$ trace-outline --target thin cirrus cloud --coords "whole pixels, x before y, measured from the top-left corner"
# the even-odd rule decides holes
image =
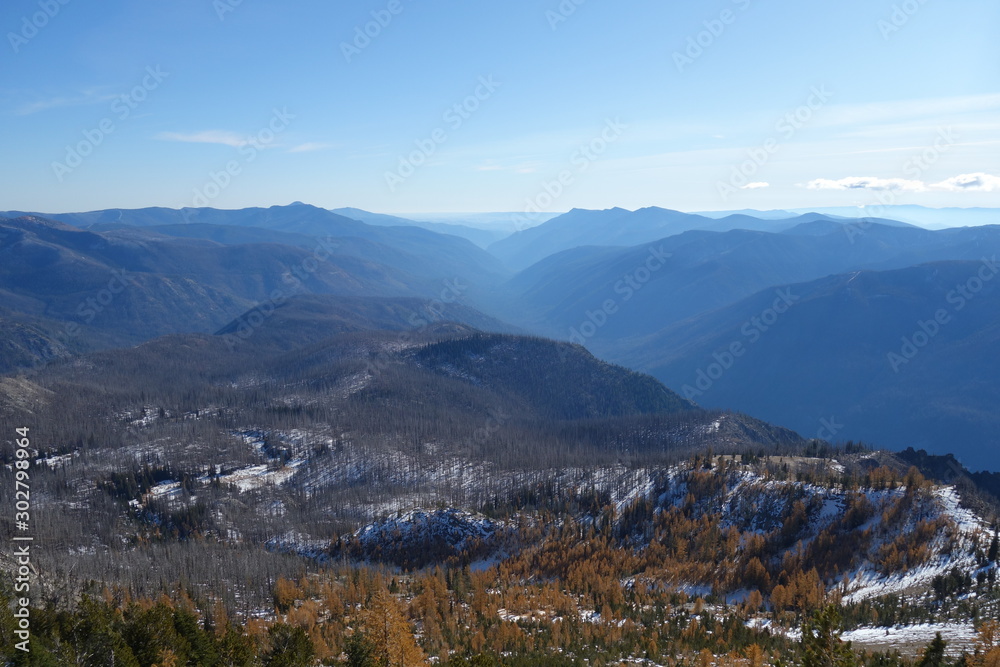
[[[75,96],[46,98],[23,104],[13,112],[17,115],[22,116],[29,115],[54,109],[104,103],[115,99],[120,96],[102,92],[98,89],[92,89]]]
[[[221,130],[209,130],[191,133],[171,132],[162,132],[156,135],[157,139],[165,141],[222,145],[237,148],[241,148],[251,144],[253,137],[245,136],[234,132]],[[306,142],[288,148],[286,152],[291,153],[303,153],[319,151],[335,148],[335,144],[323,142]],[[276,143],[265,144],[261,142],[254,142],[255,148],[276,148],[280,145]]]
[[[742,186],[741,185],[741,189],[746,190],[753,190],[762,189],[770,187],[770,183],[766,182],[752,182]]]
[[[934,184],[928,184],[922,181],[897,178],[859,177],[847,177],[839,179],[814,179],[806,184],[807,188],[813,190],[859,190],[924,192],[928,190],[941,190],[953,192],[991,192],[1000,190],[1000,177],[982,172],[957,175]]]
[[[323,142],[306,142],[289,148],[287,152],[292,153],[300,153],[320,151],[335,148],[335,144]]]
[[[158,140],[188,143],[197,143],[218,144],[238,148],[245,146],[249,143],[249,138],[233,132],[218,130],[209,130],[205,131],[190,133],[170,132],[162,132],[156,135]]]

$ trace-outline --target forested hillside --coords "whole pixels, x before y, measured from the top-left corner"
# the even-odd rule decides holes
[[[30,526],[45,540],[33,546],[30,605],[18,605],[15,575],[0,581],[0,637],[16,640],[19,621],[11,609],[31,608],[33,653],[6,653],[13,664],[244,665],[788,665],[839,655],[840,665],[876,665],[991,664],[995,651],[998,489],[995,475],[967,472],[958,459],[927,452],[914,432],[898,456],[853,439],[801,406],[821,399],[795,385],[774,385],[781,367],[761,360],[774,351],[830,385],[855,372],[837,343],[873,326],[872,336],[892,337],[892,322],[917,316],[975,263],[963,262],[829,277],[793,287],[781,323],[710,391],[690,392],[684,373],[775,300],[769,291],[660,330],[657,318],[683,304],[700,308],[784,276],[814,273],[794,252],[818,253],[843,224],[833,219],[799,221],[783,232],[688,232],[655,248],[585,248],[558,253],[504,284],[505,272],[489,263],[477,278],[442,277],[479,259],[456,255],[461,238],[425,249],[434,232],[418,229],[393,247],[379,245],[378,233],[313,212],[298,221],[285,209],[239,219],[205,211],[207,222],[166,228],[155,210],[141,227],[99,219],[93,231],[30,217],[3,221],[4,293],[0,429],[8,443],[0,458],[5,489],[30,480]],[[601,360],[580,343],[541,338],[477,309],[558,318],[592,299],[594,286],[642,264],[650,278],[631,290],[646,322],[632,328],[624,299],[600,334],[631,327],[632,363],[668,376],[668,382]],[[875,225],[849,256],[893,263],[921,253],[974,252],[962,232],[945,239],[922,230]],[[987,317],[963,321],[942,333],[928,362],[984,347]],[[780,395],[785,410],[774,423],[707,404],[744,379],[736,395],[759,415]],[[320,261],[310,243],[322,219],[346,233]],[[0,552],[4,572],[19,573],[16,551]],[[879,355],[881,337],[853,350],[855,355]],[[981,361],[962,372],[976,378],[990,366]],[[11,514],[0,519],[9,535],[20,526]],[[989,304],[993,289],[982,289],[973,305]],[[898,411],[873,399],[865,409]]]

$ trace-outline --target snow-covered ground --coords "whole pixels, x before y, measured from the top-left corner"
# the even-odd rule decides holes
[[[963,554],[939,555],[930,562],[903,572],[887,576],[867,567],[861,569],[856,572],[850,583],[850,593],[843,598],[844,603],[852,603],[876,597],[913,591],[929,585],[936,576],[947,575],[954,567],[970,572],[976,569],[974,559],[969,553]]]
[[[864,567],[853,573],[848,593],[844,598],[844,602],[849,603],[895,593],[904,593],[928,587],[935,577],[945,575],[957,567],[959,571],[973,573],[979,568],[974,553],[974,540],[976,535],[989,530],[987,524],[969,510],[960,506],[960,499],[955,487],[948,486],[935,488],[932,493],[932,511],[947,520],[951,527],[952,540],[939,533],[932,542],[934,554],[928,562],[905,571],[887,576],[876,571],[870,567]]]
[[[291,479],[296,472],[298,467],[306,462],[303,460],[293,460],[279,468],[275,468],[270,464],[262,464],[247,467],[219,477],[219,481],[224,484],[233,484],[242,492],[272,485],[276,486],[284,484]]]
[[[50,456],[39,461],[41,463],[45,463],[52,469],[72,463],[74,459],[80,455],[78,451],[73,452],[68,454],[56,456]]]
[[[843,633],[842,639],[851,642],[857,648],[881,650],[888,649],[899,649],[901,653],[918,654],[935,638],[936,633],[941,633],[942,637],[947,643],[946,654],[957,658],[963,651],[972,652],[977,635],[971,623],[931,623],[891,627],[864,627]]]
[[[451,545],[459,552],[465,549],[475,540],[486,542],[490,540],[500,531],[507,527],[506,522],[492,520],[479,514],[453,509],[442,510],[412,510],[404,513],[397,517],[387,518],[367,525],[355,532],[355,538],[362,543],[373,547],[386,544],[394,540],[411,541],[417,544],[436,539]]]

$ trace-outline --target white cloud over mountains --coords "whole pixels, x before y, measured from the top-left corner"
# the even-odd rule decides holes
[[[807,183],[806,188],[816,190],[868,190],[883,191],[887,190],[920,192],[926,190],[926,185],[921,181],[896,178],[860,177],[847,177],[835,180],[827,179],[816,179]]]
[[[1000,190],[1000,177],[982,172],[954,176],[937,183],[929,184],[923,181],[898,178],[885,178],[861,176],[851,176],[838,179],[815,179],[807,183],[805,187],[812,190],[856,190],[889,191],[924,192],[931,190],[939,190],[954,192],[966,192],[970,191],[991,192]]]
[[[974,191],[991,192],[1000,190],[1000,176],[993,175],[981,172],[964,174],[947,179],[931,186],[933,188],[955,192],[968,191]]]

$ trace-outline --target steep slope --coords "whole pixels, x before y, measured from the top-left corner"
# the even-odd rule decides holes
[[[19,368],[24,368],[62,358],[68,357],[81,349],[65,332],[59,322],[23,315],[0,307],[0,375],[10,373]]]
[[[505,285],[508,301],[496,311],[504,319],[554,336],[582,342],[601,354],[617,360],[616,342],[623,337],[647,335],[691,316],[733,303],[769,286],[801,282],[836,273],[866,269],[892,269],[937,260],[975,260],[1000,252],[1000,226],[933,231],[872,223],[857,227],[828,227],[830,221],[815,220],[795,223],[786,234],[737,230],[726,232],[690,231],[645,245],[622,249],[579,248],[558,253],[519,273]]]
[[[648,372],[702,404],[742,410],[828,440],[862,439],[888,448],[921,447],[938,454],[952,452],[968,465],[996,469],[995,443],[1000,423],[995,407],[1000,397],[1000,361],[994,351],[1000,342],[1000,300],[995,261],[935,263],[886,272],[857,272],[763,291],[736,304],[672,325],[652,336],[623,343],[623,361]]]
[[[570,506],[573,500],[583,505],[589,493],[601,496],[605,504],[562,518],[582,525],[603,523],[605,545],[629,549],[638,559],[627,574],[630,582],[646,581],[675,589],[744,595],[754,590],[767,595],[778,609],[797,606],[803,597],[820,598],[826,590],[849,604],[891,595],[920,601],[956,568],[962,573],[996,569],[996,563],[985,562],[979,544],[990,527],[984,518],[963,506],[956,487],[925,482],[918,474],[892,471],[899,461],[880,455],[848,455],[836,460],[786,456],[783,463],[736,464],[736,457],[718,457],[705,464],[686,462],[667,468],[568,470],[558,476],[561,501]],[[454,510],[412,511],[371,522],[333,547],[355,558],[371,558],[397,564],[422,566],[456,556],[484,558],[503,550],[520,555],[507,561],[528,560],[538,574],[555,574],[545,568],[559,558],[556,534],[548,534],[542,543],[524,543],[525,516],[499,520]],[[878,470],[896,481],[885,483],[858,471],[878,465],[877,457],[890,464]],[[789,464],[813,482],[784,479],[777,472]],[[838,470],[860,482],[849,490],[834,482]],[[691,551],[675,547],[682,538],[691,541]],[[720,552],[733,564],[719,566]],[[733,545],[732,534],[743,536]]]
[[[442,375],[459,379],[477,386],[490,386],[511,394],[520,395],[538,414],[551,419],[579,419],[674,412],[691,409],[693,405],[679,397],[651,378],[598,360],[580,346],[568,346],[541,339],[478,335],[471,337],[441,342],[424,347],[413,354],[417,363]],[[560,391],[551,391],[557,385]]]

